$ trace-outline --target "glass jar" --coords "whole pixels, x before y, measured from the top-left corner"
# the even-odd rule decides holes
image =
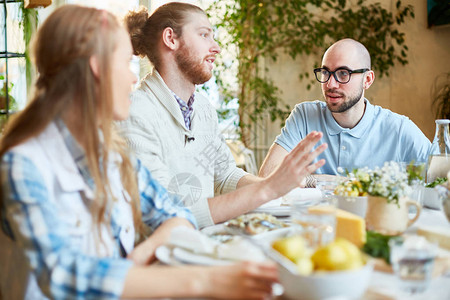
[[[433,182],[438,177],[442,178],[447,176],[447,174],[450,170],[450,139],[449,128],[450,120],[446,119],[440,119],[435,121],[436,123],[436,131],[435,135],[429,154],[428,158],[426,178],[426,182],[429,183]]]

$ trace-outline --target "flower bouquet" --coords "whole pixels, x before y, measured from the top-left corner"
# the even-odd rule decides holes
[[[401,165],[395,162],[387,162],[381,167],[377,167],[372,170],[365,168],[355,169],[347,173],[349,179],[339,184],[335,191],[338,199],[338,206],[342,206],[339,196],[346,197],[347,205],[350,196],[366,196],[366,210],[364,215],[366,220],[367,229],[390,235],[402,233],[405,230],[417,219],[420,213],[420,206],[413,201],[410,201],[407,196],[411,193],[411,187],[409,183],[411,176]],[[410,206],[416,206],[416,215],[411,219],[409,219],[408,212]],[[354,206],[358,206],[360,211],[364,205],[363,200],[359,201],[357,205],[356,199]]]
[[[409,182],[410,175],[403,171],[401,166],[395,162],[386,162],[383,167],[377,167],[373,170],[368,169],[367,167],[353,170],[351,172],[347,172],[348,180],[344,181],[338,185],[335,191],[335,195],[348,196],[366,196],[368,195],[386,198],[387,202],[398,204],[399,199],[406,196],[410,193],[411,189]]]

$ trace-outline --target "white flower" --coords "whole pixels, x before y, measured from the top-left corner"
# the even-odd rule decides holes
[[[392,162],[386,162],[381,168],[377,167],[373,170],[369,170],[368,168],[354,169],[349,175],[349,180],[340,184],[336,189],[336,194],[341,195],[355,195],[353,194],[361,195],[368,194],[374,196],[384,197],[391,201],[397,202],[399,198],[405,196],[410,192],[410,188],[408,184],[408,177],[407,173],[403,172],[399,164]]]

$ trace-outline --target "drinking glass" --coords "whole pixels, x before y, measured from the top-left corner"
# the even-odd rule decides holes
[[[322,195],[322,199],[324,203],[326,203],[333,204],[329,202],[332,202],[334,198],[334,192],[339,182],[338,178],[334,179],[320,179],[320,178],[317,180],[316,187],[321,191]]]
[[[404,162],[400,163],[400,169],[408,175],[408,183],[410,187],[410,191],[407,197],[416,202],[421,207],[423,207],[424,201],[425,186],[424,188],[425,180],[425,163],[418,163],[414,162]],[[415,210],[414,206],[410,206],[409,214],[415,214]]]
[[[429,285],[432,276],[432,272],[437,249],[437,245],[432,243],[427,242],[425,238],[417,236],[410,236],[405,239],[401,238],[393,239],[389,240],[390,252],[390,260],[394,271],[398,279],[401,289],[406,292],[411,294],[424,292]]]
[[[320,246],[323,246],[333,241],[335,237],[336,225],[336,209],[335,205],[321,204],[319,200],[312,200],[307,203],[312,203],[319,207],[319,209],[309,210],[310,205],[305,205],[303,201],[294,201],[291,205],[291,220],[294,225],[301,227],[301,234],[308,242],[310,247],[314,249]]]

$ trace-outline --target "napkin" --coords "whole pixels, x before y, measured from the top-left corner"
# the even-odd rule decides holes
[[[211,265],[224,264],[220,260],[236,261],[247,260],[260,262],[266,260],[265,256],[261,249],[260,249],[241,237],[237,236],[227,243],[221,243],[194,229],[185,227],[177,227],[172,230],[168,243],[175,248],[173,248],[173,254],[176,259],[182,262],[196,264]]]
[[[237,237],[229,242],[220,245],[217,250],[219,258],[231,260],[243,260],[261,262],[267,260],[261,249],[258,248],[248,241],[240,237]]]
[[[295,188],[288,193],[282,197],[284,201],[283,203],[289,205],[294,201],[302,201],[314,203],[322,200],[322,193],[320,189],[314,188]]]
[[[181,226],[173,229],[170,235],[168,243],[173,246],[180,247],[191,251],[197,253],[208,254],[212,254],[216,252],[216,248],[219,244],[219,242],[210,238],[199,231],[191,228]]]

